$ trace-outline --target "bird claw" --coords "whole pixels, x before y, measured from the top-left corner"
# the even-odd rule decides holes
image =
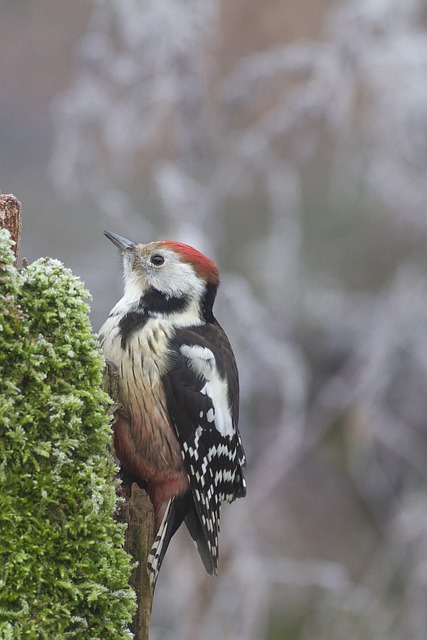
[[[106,360],[103,377],[103,389],[109,396],[111,401],[108,405],[107,412],[110,416],[119,413],[125,414],[126,413],[119,399],[119,372],[117,367],[111,360]]]

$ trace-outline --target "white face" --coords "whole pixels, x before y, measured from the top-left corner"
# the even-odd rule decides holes
[[[161,246],[157,243],[150,243],[145,245],[137,245],[132,249],[126,249],[123,253],[125,288],[125,295],[137,299],[147,290],[152,287],[170,297],[188,297],[199,300],[205,290],[205,283],[196,273],[191,264],[182,260],[178,253],[167,247]]]

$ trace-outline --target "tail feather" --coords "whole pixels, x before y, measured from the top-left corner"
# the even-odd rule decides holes
[[[176,496],[169,500],[165,512],[148,557],[147,564],[149,572],[150,583],[153,589],[154,589],[160,568],[172,537],[184,520],[192,506],[192,497],[190,492],[182,496]]]
[[[173,515],[175,510],[174,505],[174,499],[171,499],[168,504],[148,557],[147,563],[151,587],[154,589],[159,571],[161,565],[172,535],[170,531],[174,520]]]
[[[217,563],[214,563],[213,557],[209,549],[205,535],[196,511],[193,507],[187,514],[185,518],[185,523],[191,536],[194,541],[201,559],[208,574],[217,574]]]

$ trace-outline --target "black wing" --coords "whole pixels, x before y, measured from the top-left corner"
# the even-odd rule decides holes
[[[190,482],[193,505],[185,517],[186,524],[197,545],[201,557],[208,573],[216,573],[218,564],[218,545],[220,506],[223,501],[232,502],[235,498],[245,496],[246,490],[242,467],[245,463],[245,456],[237,426],[239,393],[238,373],[231,347],[225,334],[217,322],[203,326],[177,330],[170,346],[171,354],[171,366],[163,381],[166,391],[169,413],[180,444],[184,461]]]

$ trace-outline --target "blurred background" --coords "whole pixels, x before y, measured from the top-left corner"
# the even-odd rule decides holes
[[[248,497],[223,508],[219,578],[207,577],[187,534],[181,531],[171,545],[157,586],[151,640],[424,640],[427,636],[427,82],[427,2],[423,0],[170,0],[80,0],[62,4],[52,0],[0,0],[0,189],[21,199],[24,215],[21,254],[31,261],[43,255],[59,258],[84,280],[92,295],[92,322],[96,331],[121,293],[120,263],[112,245],[101,234],[105,228],[141,242],[170,238],[193,244],[217,261],[223,277],[216,313],[232,340],[240,367],[242,392],[241,429],[248,456]]]

